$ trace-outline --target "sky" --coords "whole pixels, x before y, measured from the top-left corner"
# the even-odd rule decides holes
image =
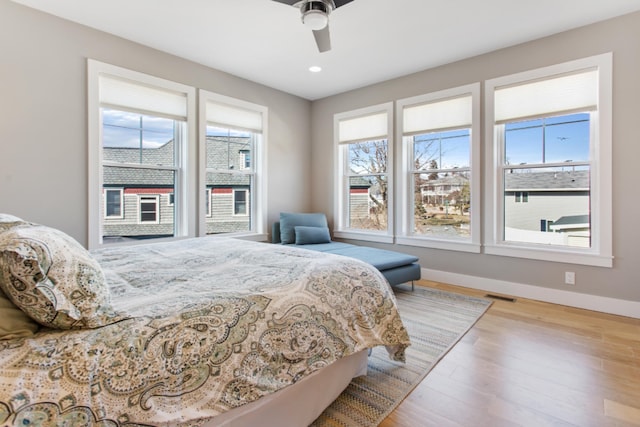
[[[510,165],[551,163],[560,163],[568,161],[589,161],[589,122],[587,113],[582,113],[544,119],[544,139],[543,136],[543,119],[539,119],[506,124],[505,160]],[[109,109],[103,109],[103,147],[139,148],[142,140],[142,148],[157,148],[170,141],[174,134],[174,120]],[[469,167],[470,161],[469,130],[456,130],[415,136],[414,154],[421,159],[424,168],[431,168],[430,160],[436,160],[438,169],[449,169]],[[207,135],[247,136],[244,133],[207,125]]]
[[[104,108],[102,112],[103,126],[103,146],[111,148],[140,148],[141,138],[143,148],[148,149],[157,148],[172,140],[174,136],[174,119],[150,116],[141,114]],[[207,136],[247,136],[247,132],[230,130],[212,126],[207,126]]]

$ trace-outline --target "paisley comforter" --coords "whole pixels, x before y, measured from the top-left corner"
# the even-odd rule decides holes
[[[223,412],[253,401],[294,383],[341,358],[367,348],[385,344],[392,359],[402,361],[409,338],[397,312],[393,294],[382,275],[374,268],[357,260],[279,245],[206,237],[173,242],[103,249],[92,253],[103,268],[110,289],[112,306],[123,316],[121,321],[95,329],[67,330],[42,330],[33,337],[0,342],[0,423],[6,425],[169,426],[197,426]]]

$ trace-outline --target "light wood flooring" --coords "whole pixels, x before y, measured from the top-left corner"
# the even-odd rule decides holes
[[[385,427],[412,426],[463,427],[544,426],[616,427],[640,426],[640,320],[518,298],[515,303],[495,300],[491,308],[380,426]],[[417,284],[484,298],[486,292],[421,280]]]

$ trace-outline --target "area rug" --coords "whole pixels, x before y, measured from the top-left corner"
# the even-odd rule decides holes
[[[340,426],[347,427],[371,427],[378,426],[422,380],[443,356],[449,351],[489,308],[492,301],[418,286],[412,291],[399,287],[395,289],[400,314],[409,333],[412,344],[406,351],[406,364],[390,361],[385,348],[375,348],[369,357],[367,376],[355,378],[343,392],[313,423],[314,427]]]

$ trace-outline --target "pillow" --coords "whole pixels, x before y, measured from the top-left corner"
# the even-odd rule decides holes
[[[295,244],[298,245],[315,244],[326,243],[330,243],[331,239],[328,227],[319,227],[299,226],[295,226]]]
[[[0,340],[4,340],[16,338],[32,336],[38,329],[38,324],[29,317],[11,302],[4,293],[0,291]]]
[[[110,303],[110,296],[101,267],[85,248],[72,238],[61,231],[41,225],[34,224],[17,226],[0,233],[0,288],[11,300],[19,308],[30,317],[42,325],[54,328],[66,329],[87,327],[92,328],[112,323],[116,320]]]
[[[295,233],[295,227],[298,226],[324,227],[328,227],[326,216],[321,213],[280,213],[280,222],[281,242],[284,244],[292,244],[296,242]]]

